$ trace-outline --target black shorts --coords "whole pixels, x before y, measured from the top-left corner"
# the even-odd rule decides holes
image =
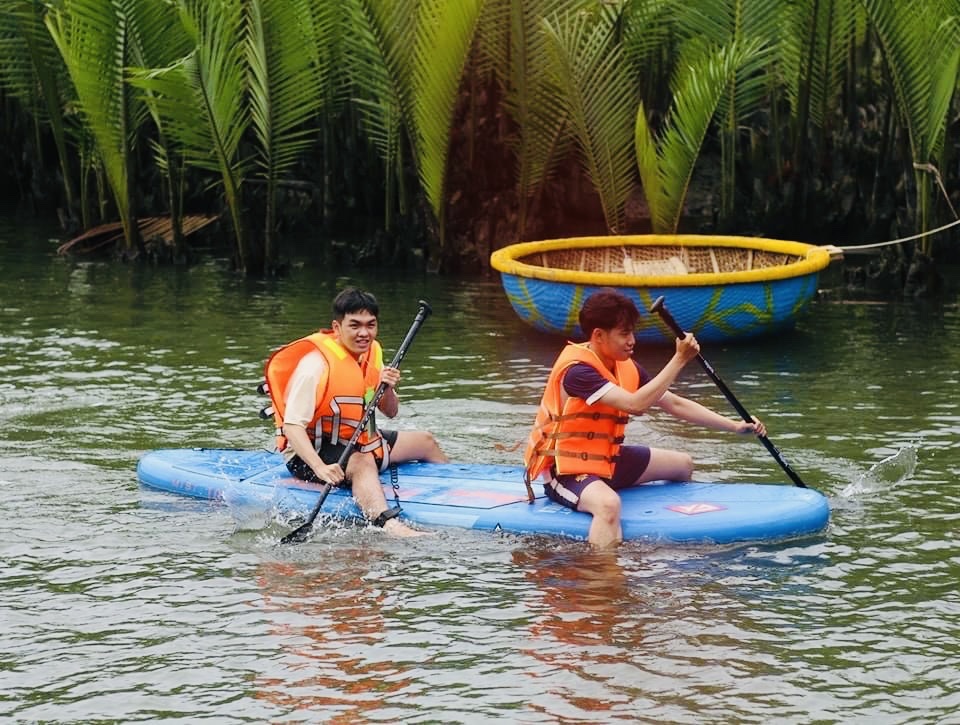
[[[313,482],[322,482],[316,475],[312,468],[296,454],[287,464],[288,471],[294,476],[302,480]],[[319,452],[320,457],[323,462],[329,464],[337,463],[347,444],[338,444],[336,445],[324,445]],[[379,432],[389,449],[394,448],[398,435],[398,431],[381,429]]]
[[[615,491],[634,486],[648,466],[651,456],[649,447],[636,445],[631,446],[625,445],[620,448],[619,459],[615,465],[612,479],[603,479],[593,474],[571,474],[552,477],[551,481],[544,483],[544,491],[548,498],[566,507],[577,510],[580,496],[585,488],[596,480],[602,480]]]

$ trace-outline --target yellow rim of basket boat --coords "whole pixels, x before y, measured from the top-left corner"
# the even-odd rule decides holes
[[[491,256],[491,267],[502,273],[548,281],[599,286],[629,287],[646,286],[698,286],[764,282],[791,278],[818,272],[828,266],[831,260],[830,252],[825,248],[799,242],[751,237],[696,235],[628,235],[622,236],[582,237],[518,243],[496,250]],[[533,254],[569,249],[650,247],[652,246],[703,248],[732,247],[786,255],[800,258],[783,264],[746,270],[722,272],[692,272],[684,274],[628,274],[624,272],[602,272],[543,267],[518,261]]]

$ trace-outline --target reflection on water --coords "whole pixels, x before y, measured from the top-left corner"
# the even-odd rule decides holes
[[[235,722],[337,721],[536,722],[950,722],[960,708],[956,642],[960,634],[960,544],[955,530],[960,503],[960,316],[956,304],[848,304],[841,289],[817,301],[793,332],[771,339],[702,351],[749,411],[765,419],[772,439],[803,478],[830,497],[834,513],[827,533],[809,540],[726,549],[671,549],[631,545],[604,554],[573,542],[444,530],[428,541],[395,542],[368,528],[324,523],[307,545],[277,547],[287,525],[274,519],[271,500],[245,508],[183,500],[137,487],[135,460],[148,448],[197,446],[259,448],[270,444],[271,430],[256,415],[263,402],[254,392],[270,349],[327,322],[330,297],[347,281],[371,287],[381,299],[384,351],[394,351],[423,298],[435,309],[406,357],[399,428],[432,428],[454,460],[514,463],[560,340],[533,333],[517,320],[495,279],[456,280],[373,270],[338,274],[304,265],[284,280],[238,280],[218,261],[189,268],[160,268],[58,259],[43,234],[0,226],[0,486],[5,514],[0,518],[0,636],[0,718],[21,721],[161,720]],[[702,479],[783,482],[783,473],[757,441],[696,430],[656,413],[632,421],[628,436],[692,452]],[[680,391],[722,411],[728,404],[701,370],[691,366],[676,383]],[[670,349],[645,346],[637,356],[652,371],[664,364]]]
[[[381,708],[383,701],[413,684],[407,667],[393,660],[383,643],[387,636],[382,610],[387,594],[370,578],[369,555],[366,551],[339,548],[322,567],[273,560],[257,568],[257,582],[263,593],[263,610],[275,623],[275,634],[283,643],[283,676],[271,672],[255,679],[256,696],[277,705],[284,711],[322,711],[326,722],[356,722],[367,711]]]

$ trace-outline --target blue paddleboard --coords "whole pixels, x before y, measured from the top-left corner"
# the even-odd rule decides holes
[[[812,489],[780,484],[677,482],[656,482],[621,491],[624,539],[687,544],[719,544],[771,541],[810,535],[825,529],[829,519],[829,506],[826,497]],[[557,505],[542,494],[542,486],[535,484],[536,501],[528,504],[520,466],[455,463],[403,463],[397,467],[398,494],[405,518],[426,527],[442,526],[526,534],[547,534],[586,540],[592,516]],[[137,466],[139,480],[146,487],[195,498],[236,503],[267,501],[286,516],[307,515],[318,500],[320,486],[296,479],[290,475],[276,452],[217,449],[164,449],[147,452]],[[349,491],[333,488],[324,504],[322,513],[348,519],[362,519]],[[394,491],[387,472],[381,476],[388,505],[394,505]]]

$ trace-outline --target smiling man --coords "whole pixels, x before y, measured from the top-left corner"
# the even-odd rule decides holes
[[[542,476],[546,495],[557,503],[594,516],[587,539],[597,547],[613,546],[622,540],[619,490],[658,479],[689,481],[694,470],[691,456],[679,451],[623,444],[629,416],[641,414],[653,405],[684,421],[722,431],[766,435],[765,426],[755,418],[753,423],[730,419],[668,390],[681,370],[699,351],[699,344],[690,332],[676,342],[675,354],[654,378],[632,358],[635,342],[634,330],[640,313],[631,299],[612,289],[601,290],[588,297],[579,314],[579,324],[588,341],[582,344],[568,343],[552,367],[525,453],[527,484]]]
[[[378,405],[379,411],[392,418],[400,411],[396,387],[401,378],[399,369],[384,366],[381,346],[377,341],[379,307],[375,297],[367,292],[350,287],[341,291],[333,301],[332,329],[320,331],[289,344],[274,353],[266,363],[266,376],[277,422],[277,444],[291,473],[304,480],[339,485],[349,482],[358,505],[372,523],[394,535],[409,536],[421,534],[398,520],[399,509],[387,507],[379,476],[392,463],[414,460],[446,462],[447,458],[430,432],[377,430],[373,415],[367,428],[362,432],[344,470],[337,462],[362,419],[366,403],[373,399],[377,387],[383,382],[387,388]]]

